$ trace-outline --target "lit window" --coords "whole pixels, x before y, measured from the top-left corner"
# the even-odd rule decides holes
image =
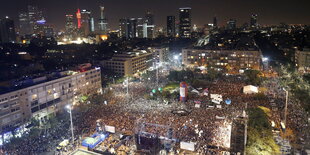
[[[33,94],[32,96],[32,100],[36,100],[37,98],[37,94]]]

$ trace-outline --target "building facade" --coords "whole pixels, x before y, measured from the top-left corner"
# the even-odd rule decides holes
[[[176,16],[167,16],[167,36],[170,37],[175,37],[176,33],[175,17]]]
[[[182,49],[182,63],[188,67],[208,67],[220,70],[226,69],[229,70],[234,70],[238,71],[241,69],[254,69],[259,70],[261,67],[262,55],[261,51],[255,50],[219,50],[191,48],[184,48],[186,49]]]
[[[308,72],[309,74],[310,70],[310,49],[304,49],[303,51],[299,51],[299,50],[295,52],[295,64],[298,70],[302,72]]]
[[[149,47],[148,49],[150,50],[153,56],[152,55],[154,62],[156,62],[158,64],[168,62],[169,48],[167,47]]]
[[[117,74],[124,76],[131,76],[138,73],[142,72],[148,69],[151,67],[153,62],[152,57],[152,53],[149,53],[145,51],[137,51],[135,52],[129,52],[120,54],[116,54],[109,60],[103,60],[101,63],[104,68],[112,71]]]
[[[29,21],[28,13],[26,12],[20,12],[19,15],[19,31],[20,35],[24,35],[29,34],[31,33],[31,29]]]
[[[86,37],[90,34],[92,26],[91,23],[92,25],[91,18],[91,12],[88,10],[83,9],[80,14],[81,14],[81,23],[80,23],[81,25],[80,30],[83,36],[84,35]]]
[[[66,16],[66,23],[65,27],[66,31],[66,36],[68,36],[68,38],[72,39],[73,37],[74,31],[75,31],[74,16],[69,14],[67,15]]]
[[[180,20],[179,27],[179,36],[182,38],[190,38],[191,32],[191,8],[187,7],[188,8],[180,8],[179,11],[179,22]]]
[[[252,16],[251,14],[250,23],[250,27],[253,28],[257,28],[258,26],[257,20],[258,16],[257,14],[253,14]]]
[[[0,42],[3,43],[12,43],[16,42],[16,35],[15,30],[14,21],[8,17],[4,17],[6,18],[0,20]]]
[[[232,30],[236,29],[236,20],[234,19],[229,19],[231,20],[227,21],[227,28],[228,30]]]
[[[40,120],[44,120],[46,118],[51,114],[64,110],[65,105],[77,103],[82,95],[90,95],[98,93],[101,93],[102,89],[101,84],[101,72],[100,68],[94,68],[84,71],[67,71],[48,75],[41,77],[36,78],[26,81],[21,81],[19,84],[15,83],[15,85],[21,85],[27,83],[27,87],[13,91],[6,93],[0,94],[0,129],[2,136],[27,123],[33,118]],[[1,137],[0,139],[5,138]]]
[[[108,26],[107,20],[105,16],[105,8],[104,6],[100,6],[100,16],[98,24],[99,26],[99,33],[102,34],[107,34],[108,30],[107,29],[107,24]]]

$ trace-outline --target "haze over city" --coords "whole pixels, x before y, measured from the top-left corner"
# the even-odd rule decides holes
[[[0,3],[0,154],[9,155],[161,155],[310,155],[310,148],[310,0],[293,1],[285,0],[141,0],[49,0],[11,0]]]

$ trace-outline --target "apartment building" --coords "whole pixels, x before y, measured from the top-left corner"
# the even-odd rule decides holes
[[[0,140],[7,138],[5,137],[1,137],[11,133],[12,130],[21,129],[29,122],[31,118],[35,118],[39,120],[44,120],[48,115],[63,111],[65,106],[69,104],[75,104],[79,101],[81,96],[86,95],[90,95],[102,92],[101,79],[101,72],[100,68],[92,68],[80,71],[66,71],[53,73],[43,76],[25,80],[21,80],[14,83],[14,87],[5,92],[1,92],[0,99],[0,132],[2,133]]]
[[[262,55],[261,51],[257,50],[245,50],[223,49],[214,49],[198,48],[192,47],[194,48],[186,48],[182,49],[182,62],[185,66],[190,67],[201,67],[201,66],[214,68],[220,70],[227,68],[238,70],[243,69],[257,69],[257,70],[261,68]]]
[[[106,69],[108,69],[120,75],[125,76],[131,76],[133,75],[144,71],[151,67],[153,62],[152,57],[152,53],[147,52],[144,50],[140,50],[142,51],[124,52],[119,54],[115,54],[112,58],[108,60],[104,60],[101,62],[102,66]]]
[[[307,48],[303,49],[303,51],[299,51],[299,50],[295,52],[295,64],[298,70],[302,72],[308,72],[309,74],[310,70],[310,49],[305,49]]]
[[[149,47],[148,50],[152,53],[154,62],[159,63],[157,64],[168,62],[168,60],[169,48],[167,47]]]

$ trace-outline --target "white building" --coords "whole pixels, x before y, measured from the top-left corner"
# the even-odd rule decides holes
[[[310,49],[305,49],[302,51],[296,51],[295,54],[295,64],[298,70],[304,72],[310,72]]]
[[[154,62],[159,63],[157,64],[162,63],[168,62],[168,60],[169,48],[167,47],[149,47],[148,49],[150,50],[153,56],[154,61],[155,60]]]
[[[79,101],[81,96],[86,95],[90,95],[98,93],[101,93],[102,89],[101,82],[101,71],[99,67],[81,71],[66,71],[58,73],[54,73],[37,78],[25,81],[20,81],[14,84],[19,87],[14,87],[0,95],[0,133],[2,133],[0,138],[2,140],[4,133],[8,133],[17,128],[29,122],[31,118],[42,120],[50,114],[54,114],[59,111],[63,111],[66,104],[75,104]]]

